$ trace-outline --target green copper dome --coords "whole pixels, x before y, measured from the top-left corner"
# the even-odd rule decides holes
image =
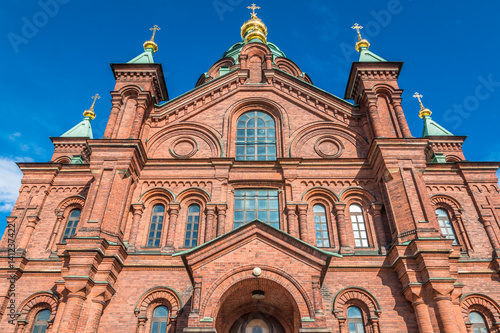
[[[222,58],[230,57],[234,59],[236,64],[237,62],[238,64],[238,58],[241,50],[244,45],[246,45],[245,41],[240,41],[231,46],[223,55]],[[274,44],[270,42],[265,43],[270,49],[273,55],[273,62],[276,58],[280,57],[284,57],[286,58],[285,54]],[[254,42],[258,42],[262,43],[261,41],[256,41]]]

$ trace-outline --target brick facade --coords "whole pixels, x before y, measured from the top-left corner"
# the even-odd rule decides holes
[[[397,62],[353,62],[345,97],[354,104],[314,87],[311,80],[288,58],[278,57],[263,43],[251,42],[242,46],[237,59],[228,57],[216,62],[190,92],[169,101],[161,64],[112,64],[116,85],[112,93],[112,109],[103,139],[52,138],[55,148],[51,163],[19,163],[24,175],[19,197],[8,222],[9,227],[1,241],[0,328],[2,332],[32,332],[37,315],[43,310],[50,311],[47,332],[116,332],[152,332],[154,310],[160,305],[168,308],[168,332],[236,332],[253,322],[265,322],[273,332],[349,332],[349,308],[358,308],[366,332],[472,333],[469,312],[480,312],[490,332],[500,332],[499,244],[500,198],[495,173],[500,163],[466,161],[462,148],[463,137],[413,137],[405,120],[397,80],[402,64]],[[275,123],[276,159],[251,161],[237,160],[238,119],[251,110],[269,115]],[[233,230],[233,222],[239,219],[234,197],[241,191],[271,190],[277,193],[279,230],[259,221],[250,221]],[[444,237],[435,209],[445,210],[457,241]],[[75,236],[63,239],[72,211],[81,210]],[[324,216],[326,247],[317,247],[317,216]],[[199,219],[195,247],[185,247],[186,227],[194,225]],[[356,214],[367,233],[363,244],[352,220]],[[446,163],[432,163],[435,154],[445,154]],[[82,156],[83,164],[70,164],[73,155]],[[16,278],[14,295],[8,277]],[[189,207],[200,207],[199,215],[190,212]],[[362,208],[358,216],[352,206]],[[156,225],[152,241],[152,220]],[[325,213],[315,211],[319,205]]]

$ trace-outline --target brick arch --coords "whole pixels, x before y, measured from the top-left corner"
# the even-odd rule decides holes
[[[57,158],[54,160],[54,164],[55,163],[70,164],[71,162],[71,158],[68,156],[61,156]]]
[[[239,282],[253,277],[252,271],[256,265],[246,265],[227,273],[214,282],[202,302],[200,309],[200,315],[204,314],[204,316],[214,318],[217,314],[218,309],[220,308],[222,296],[230,287]],[[262,271],[260,278],[274,281],[282,286],[288,291],[295,301],[298,307],[301,318],[308,317],[314,318],[314,307],[311,299],[304,288],[300,284],[293,276],[278,268],[265,265],[259,265]]]
[[[143,92],[139,86],[133,85],[128,85],[124,86],[117,91],[118,94],[125,98],[131,98],[129,97],[136,98]]]
[[[148,155],[154,155],[162,144],[171,139],[175,140],[176,137],[183,138],[191,138],[196,137],[207,145],[210,150],[211,157],[224,157],[225,155],[224,147],[215,129],[211,128],[204,124],[190,122],[192,123],[186,123],[178,124],[166,127],[155,134],[148,140],[147,147],[147,151]]]
[[[368,205],[377,201],[376,197],[368,191],[362,187],[352,186],[354,187],[349,187],[345,189],[339,194],[340,200],[349,204],[352,203],[359,203],[363,205]]]
[[[55,293],[51,291],[41,291],[35,293],[28,297],[19,305],[17,314],[18,316],[18,322],[23,322],[32,323],[36,314],[41,310],[47,309],[51,313],[49,321],[53,321],[56,315],[57,310],[59,303],[59,296]]]
[[[440,194],[436,194],[432,196],[431,197],[431,203],[437,208],[443,208],[447,209],[451,213],[455,214],[459,214],[461,207],[461,206],[457,200],[447,195]]]
[[[465,321],[467,324],[469,321],[469,312],[476,311],[482,314],[485,319],[486,319],[488,328],[491,330],[492,328],[498,330],[500,329],[500,308],[498,304],[491,298],[485,295],[479,294],[468,294],[463,296],[460,305],[462,314]]]
[[[261,111],[269,114],[275,120],[276,139],[277,157],[281,157],[284,156],[284,137],[287,137],[289,133],[289,120],[287,112],[281,105],[270,99],[266,98],[259,98],[251,97],[239,100],[228,107],[224,115],[224,122],[223,127],[226,132],[223,136],[226,140],[227,152],[227,156],[235,156],[235,149],[234,145],[236,138],[236,124],[240,116],[249,111]]]
[[[303,146],[309,141],[316,137],[327,138],[334,140],[339,140],[339,142],[350,143],[352,146],[351,150],[355,149],[356,157],[365,157],[368,151],[368,145],[364,138],[352,129],[333,123],[319,122],[309,123],[297,129],[290,135],[291,139],[288,149],[288,157],[298,157],[298,156]],[[337,157],[341,157],[345,150],[349,152],[348,147],[343,147],[339,152]]]
[[[60,202],[56,209],[55,208],[55,212],[57,215],[61,214],[65,214],[68,210],[68,209],[76,207],[80,208],[84,208],[83,207],[85,203],[85,198],[82,196],[79,195],[75,196],[69,197]]]
[[[338,320],[341,328],[341,333],[347,318],[347,309],[351,306],[356,306],[363,312],[363,316],[365,327],[371,327],[371,332],[380,333],[380,329],[378,324],[378,320],[382,312],[380,304],[373,294],[364,288],[351,286],[344,288],[337,293],[333,299],[332,312]]]
[[[140,195],[139,197],[139,201],[144,202],[145,202],[155,199],[153,198],[161,197],[165,198],[169,202],[174,202],[176,201],[176,197],[174,193],[169,189],[162,187],[158,187],[148,190]]]
[[[182,309],[184,305],[180,296],[178,292],[174,289],[169,287],[163,286],[158,286],[150,289],[143,293],[142,295],[136,303],[134,310],[134,312],[137,317],[146,315],[151,304],[159,303],[161,301],[165,301],[168,305],[169,310],[173,315],[175,312],[176,316]]]
[[[203,203],[207,203],[211,201],[211,196],[209,192],[204,189],[196,187],[192,187],[184,190],[180,192],[177,196],[177,201],[182,202],[187,199],[194,196],[200,198],[205,202]]]
[[[328,199],[332,204],[332,205],[339,200],[339,196],[332,190],[328,188],[324,187],[317,186],[310,189],[309,189],[302,194],[302,200],[306,202],[312,201],[311,200],[315,197],[324,197]]]

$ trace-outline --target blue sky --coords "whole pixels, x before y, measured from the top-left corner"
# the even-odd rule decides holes
[[[114,79],[108,63],[126,62],[142,52],[142,43],[151,36],[149,28],[157,23],[161,28],[156,37],[159,48],[154,60],[163,64],[169,95],[173,98],[193,88],[199,76],[221,57],[222,53],[240,39],[239,28],[248,18],[250,1],[234,0],[183,1],[107,1],[51,0],[31,1],[3,0],[0,14],[2,63],[0,67],[0,93],[3,120],[0,128],[0,226],[2,232],[17,196],[21,174],[14,161],[49,161],[52,154],[51,136],[59,136],[81,120],[83,111],[90,106],[92,94],[99,93],[102,97],[96,105],[97,118],[93,121],[94,137],[102,137],[111,106],[109,92],[114,88]],[[500,71],[497,16],[500,9],[500,3],[496,1],[471,2],[467,1],[392,0],[388,1],[300,1],[296,0],[278,1],[259,1],[258,16],[268,25],[268,40],[274,43],[305,72],[309,74],[315,85],[343,98],[351,63],[358,58],[353,48],[356,36],[350,27],[356,22],[365,27],[361,34],[371,42],[371,51],[388,60],[405,62],[399,81],[404,92],[403,107],[413,135],[420,136],[423,122],[418,117],[418,104],[412,96],[416,90],[424,95],[424,104],[433,111],[433,119],[455,134],[469,136],[464,146],[466,158],[473,161],[500,161],[500,138],[498,134],[500,94]]]

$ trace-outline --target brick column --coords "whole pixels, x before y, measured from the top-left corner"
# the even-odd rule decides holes
[[[436,306],[435,308],[437,317],[439,321],[442,325],[442,329],[441,333],[455,333],[459,332],[458,328],[456,324],[456,318],[454,312],[452,300],[450,296],[439,294],[433,298],[433,300]]]
[[[103,139],[111,139],[116,123],[118,116],[119,111],[120,113],[121,100],[119,101],[112,101],[112,107],[105,132],[103,136]]]
[[[427,306],[422,298],[416,294],[409,288],[407,288],[404,294],[407,300],[410,301],[415,311],[415,315],[419,329],[419,333],[434,333],[430,317]]]
[[[399,101],[394,101],[392,102],[396,115],[398,123],[404,138],[411,138],[412,136],[405,117],[404,114],[400,101],[398,100]]]
[[[75,333],[77,328],[78,320],[80,316],[83,304],[86,299],[85,293],[82,290],[77,292],[71,292],[67,297],[66,303],[63,314],[60,327],[59,328],[59,332],[70,333]]]
[[[200,277],[195,277],[194,280],[193,298],[192,311],[194,313],[199,313],[201,300],[201,293],[202,281]]]
[[[174,203],[176,204],[170,204],[169,215],[168,231],[167,236],[167,240],[166,247],[169,248],[174,249],[174,241],[176,228],[177,220],[179,212],[180,207],[178,203]]]
[[[88,323],[87,328],[84,333],[97,333],[98,331],[100,321],[104,307],[106,303],[103,296],[101,295],[92,300],[92,303],[88,318]]]
[[[28,245],[36,225],[37,225],[38,221],[40,220],[38,216],[28,216],[27,218],[28,222],[20,242],[18,248],[22,249],[26,249],[27,245]]]
[[[298,230],[297,219],[296,206],[294,205],[288,205],[287,204],[286,209],[288,224],[288,233],[292,236],[298,238],[299,238],[299,234]]]
[[[129,238],[129,246],[127,249],[128,252],[135,252],[136,248],[136,244],[139,225],[142,217],[145,206],[141,203],[134,203],[136,204],[132,204],[133,216],[132,224],[130,233]]]
[[[147,321],[147,317],[145,316],[139,316],[138,319],[138,326],[137,333],[145,333],[145,326]]]
[[[376,333],[381,333],[379,325],[379,319],[375,317],[376,318],[370,318],[370,322],[372,327],[373,332]]]
[[[312,282],[313,296],[314,301],[315,313],[316,315],[323,316],[324,314],[322,307],[322,304],[321,287],[319,282],[320,276],[316,276],[312,278],[318,280],[318,281],[314,281]]]
[[[374,222],[375,230],[376,231],[379,244],[379,252],[383,254],[387,252],[386,249],[387,241],[384,228],[383,227],[383,223],[381,214],[381,210],[383,206],[378,204],[373,204],[370,208],[374,218]]]
[[[472,247],[466,232],[463,226],[463,222],[462,215],[461,213],[456,213],[455,215],[456,223],[459,227],[460,234],[461,236],[461,240],[463,241],[465,249],[461,249],[464,250],[472,250]],[[464,211],[462,210],[464,209],[459,209],[460,212]]]
[[[481,215],[480,220],[482,222],[492,246],[496,253],[500,247],[499,243],[492,226],[491,223],[491,216],[489,215]]]
[[[205,238],[205,242],[207,242],[213,239],[214,238],[215,220],[215,206],[209,205],[207,205],[206,210],[206,219]]]
[[[226,231],[225,221],[226,215],[227,205],[217,205],[217,237],[223,235]]]
[[[308,206],[306,205],[298,205],[299,217],[299,223],[300,239],[304,241],[305,242],[310,243],[310,242],[307,225],[307,212]]]
[[[52,249],[57,238],[58,232],[61,228],[61,224],[63,223],[64,216],[62,212],[61,212],[59,213],[58,213],[56,221],[55,226],[47,244],[46,251],[52,250]]]
[[[336,215],[337,225],[339,237],[340,245],[340,253],[352,252],[352,248],[348,245],[346,226],[345,216],[345,212],[346,204],[343,202],[336,202],[334,208]]]
[[[371,101],[370,103],[369,101],[369,107],[368,112],[371,122],[373,128],[374,136],[375,138],[383,136],[382,135],[382,130],[381,132],[378,116],[377,106],[375,102]]]
[[[130,133],[129,138],[137,139],[139,136],[147,106],[147,100],[145,99],[138,99],[137,102],[135,116]]]

